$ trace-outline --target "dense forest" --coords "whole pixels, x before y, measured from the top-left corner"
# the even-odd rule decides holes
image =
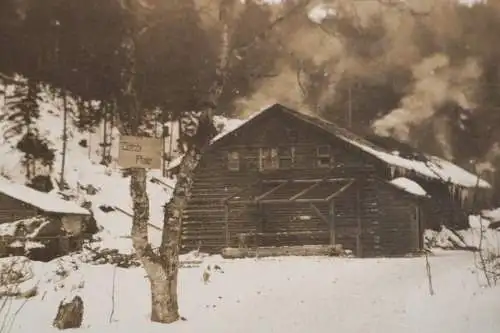
[[[499,72],[496,26],[500,28],[500,2],[495,0],[468,6],[455,1],[420,2],[416,7],[396,5],[391,1],[325,1],[321,4],[328,14],[319,18],[306,15],[318,11],[319,3],[312,0],[306,8],[275,27],[273,32],[253,43],[253,39],[275,20],[282,7],[291,4],[264,4],[257,1],[247,1],[232,28],[231,47],[242,49],[231,64],[218,112],[235,116],[275,99],[311,110],[365,132],[376,128],[379,133],[393,135],[427,151],[451,158],[468,167],[471,161],[495,160],[497,150],[497,120]],[[165,117],[202,107],[214,75],[219,29],[216,23],[217,4],[208,0],[161,2],[139,22],[116,0],[2,0],[0,4],[0,73],[10,78],[19,73],[31,83],[32,90],[41,82],[75,96],[83,103],[94,99],[111,104],[119,91],[123,65],[126,61],[121,51],[124,34],[133,25],[139,25],[140,33],[137,49],[137,93],[142,109],[151,110],[160,107]]]

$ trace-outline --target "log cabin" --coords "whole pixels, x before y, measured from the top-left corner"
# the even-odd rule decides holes
[[[65,254],[71,250],[79,250],[80,244],[79,239],[84,231],[83,228],[87,221],[91,216],[90,211],[73,202],[64,200],[55,195],[35,190],[27,186],[13,182],[3,177],[0,177],[0,226],[14,223],[18,221],[29,220],[32,218],[45,218],[52,224],[45,229],[50,231],[43,237],[47,242],[56,244],[57,250],[61,254]],[[13,241],[12,235],[7,235],[0,234],[0,243]],[[19,240],[25,242],[28,238],[24,236],[19,236]],[[0,249],[6,245],[0,244]]]
[[[340,245],[360,257],[400,256],[420,251],[423,246],[423,231],[437,218],[443,221],[442,212],[430,209],[434,198],[427,193],[417,180],[441,183],[448,187],[489,189],[490,185],[476,176],[448,162],[432,159],[425,161],[406,159],[324,119],[296,111],[279,104],[275,104],[255,114],[236,128],[215,137],[203,155],[195,172],[192,193],[184,213],[182,243],[183,251],[196,249],[213,253],[232,247],[250,247],[306,245]]]

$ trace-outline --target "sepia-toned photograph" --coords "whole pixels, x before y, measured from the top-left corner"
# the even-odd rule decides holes
[[[500,0],[0,0],[0,301],[0,333],[195,333],[199,332],[232,333],[500,333],[500,187],[500,110]]]

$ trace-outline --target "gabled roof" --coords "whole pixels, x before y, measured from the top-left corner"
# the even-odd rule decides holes
[[[282,112],[312,125],[345,142],[386,163],[390,166],[412,171],[419,175],[464,187],[471,188],[477,187],[486,188],[491,188],[491,185],[477,176],[454,164],[438,157],[424,154],[420,155],[426,157],[415,159],[402,157],[396,152],[391,152],[354,133],[320,117],[302,113],[279,104],[275,104],[253,114],[252,116],[233,128],[218,135],[212,140],[212,144],[220,142],[236,132],[241,128],[248,126],[254,121],[262,116],[271,112]],[[179,158],[174,162],[169,165],[170,170],[180,163],[181,158]]]
[[[42,211],[50,213],[86,215],[90,215],[90,212],[74,202],[67,201],[60,198],[55,195],[35,190],[25,185],[15,183],[3,177],[0,177],[0,192],[7,196],[30,205],[41,210]]]

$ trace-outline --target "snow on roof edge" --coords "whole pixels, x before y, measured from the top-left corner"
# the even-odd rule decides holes
[[[218,141],[224,137],[237,130],[255,118],[269,109],[273,106],[277,104],[278,103],[274,103],[267,105],[259,110],[259,111],[253,113],[248,117],[246,118],[241,120],[241,123],[236,126],[235,126],[229,130],[224,131],[224,130],[216,136],[211,140],[210,144],[212,144]]]
[[[64,200],[54,195],[36,190],[24,185],[13,182],[5,178],[0,176],[0,193],[2,193],[17,200],[24,202],[43,211],[51,213],[87,215],[91,215],[89,211],[74,202]]]
[[[397,177],[399,178],[392,179],[389,183],[411,194],[418,196],[424,197],[428,197],[428,195],[426,191],[416,182],[408,178],[402,177]]]
[[[381,160],[391,165],[411,170],[421,175],[435,179],[439,179],[445,182],[449,182],[469,188],[477,187],[484,188],[489,188],[493,187],[489,183],[475,175],[456,165],[451,162],[444,160],[434,156],[430,156],[431,161],[428,163],[416,160],[411,160],[392,154],[382,151],[378,151],[370,147],[368,147],[357,142],[344,137],[338,136],[342,139],[354,145]],[[445,171],[442,166],[436,165],[436,161],[448,165],[448,171],[455,171],[455,173],[450,175],[451,174],[442,173]]]

